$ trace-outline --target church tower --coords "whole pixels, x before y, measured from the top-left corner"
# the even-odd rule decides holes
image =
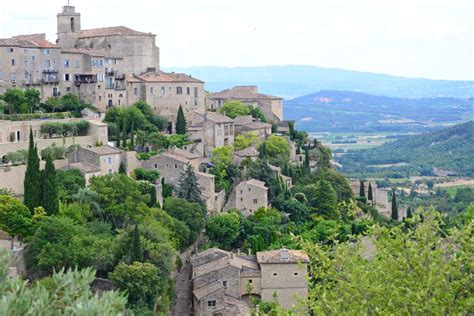
[[[75,7],[68,4],[67,6],[63,6],[62,13],[57,13],[57,25],[58,45],[62,48],[74,48],[75,46],[81,30],[80,13],[75,13]]]

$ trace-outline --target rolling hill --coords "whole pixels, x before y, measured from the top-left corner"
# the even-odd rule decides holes
[[[395,132],[399,133],[414,132],[420,132],[449,123],[466,121],[474,118],[474,98],[462,98],[444,97],[415,99],[411,98],[399,98],[375,95],[350,91],[322,91],[285,101],[285,119],[295,120],[297,128],[310,132],[342,132],[346,133],[369,132]]]
[[[343,165],[341,171],[351,176],[362,177],[380,176],[405,177],[409,175],[431,175],[434,168],[453,172],[461,176],[474,176],[474,121],[468,122],[433,132],[407,136],[394,142],[385,144],[379,147],[367,150],[362,150],[346,154],[337,160]]]
[[[219,91],[237,85],[258,85],[261,92],[280,96],[289,99],[305,95],[322,90],[342,90],[355,91],[378,95],[407,98],[457,97],[462,98],[474,96],[474,81],[433,80],[422,78],[411,78],[339,69],[300,65],[291,65],[287,66],[239,67],[232,68],[211,66],[207,67],[171,67],[164,70],[169,71],[182,72],[206,81],[206,89],[212,92]]]

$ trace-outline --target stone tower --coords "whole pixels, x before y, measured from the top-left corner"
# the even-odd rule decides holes
[[[57,25],[58,45],[62,48],[74,48],[75,46],[81,30],[80,13],[76,13],[74,6],[67,5],[62,7],[62,13],[57,13]]]

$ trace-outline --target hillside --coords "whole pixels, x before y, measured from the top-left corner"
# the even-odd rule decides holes
[[[347,90],[395,97],[418,98],[441,97],[457,97],[461,98],[474,96],[474,85],[472,81],[433,80],[421,78],[411,78],[392,76],[388,75],[339,69],[300,65],[289,65],[287,66],[243,67],[228,68],[224,67],[172,67],[164,69],[168,71],[183,72],[206,81],[206,87],[209,91],[214,92],[237,85],[258,85],[261,92],[281,96],[287,99],[298,97],[322,90]]]
[[[376,148],[354,152],[342,156],[339,160],[343,167],[341,171],[351,176],[361,175],[370,176],[381,176],[404,177],[408,175],[428,175],[432,173],[433,168],[452,171],[461,176],[474,176],[474,120],[463,124],[457,125],[434,132],[408,136],[391,143],[388,143]]]
[[[428,98],[415,99],[411,98],[399,98],[375,95],[350,91],[322,91],[285,101],[285,118],[295,120],[298,128],[311,132],[342,132],[346,133],[367,132],[421,132],[433,127],[448,123],[465,121],[474,118],[474,98],[465,99],[448,97]]]

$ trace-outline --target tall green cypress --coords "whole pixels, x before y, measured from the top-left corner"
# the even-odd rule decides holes
[[[264,141],[261,146],[260,151],[260,158],[265,160],[267,157],[266,142]]]
[[[41,181],[41,205],[45,210],[48,215],[55,215],[59,213],[59,204],[58,191],[56,179],[56,173],[55,169],[51,155],[47,155],[46,164]]]
[[[130,263],[137,262],[141,262],[143,259],[143,254],[140,239],[140,234],[138,229],[138,225],[136,223],[134,230],[132,234],[131,242],[130,257]]]
[[[134,150],[135,145],[134,136],[134,120],[132,120],[131,125],[130,140],[130,144],[131,150]]]
[[[153,187],[150,191],[150,197],[149,206],[151,207],[155,207],[157,204],[157,197],[156,188],[154,184]]]
[[[120,162],[119,168],[118,172],[120,173],[118,174],[126,174],[126,168],[124,163],[122,162]]]
[[[392,196],[391,213],[391,219],[397,221],[398,219],[398,208],[396,198],[396,194],[394,189],[392,192]]]
[[[127,145],[127,121],[126,117],[123,117],[122,124],[122,134],[123,132],[122,139],[122,146],[124,149]]]
[[[41,199],[41,176],[39,166],[39,159],[37,149],[34,143],[33,132],[30,126],[28,156],[27,165],[24,182],[24,204],[29,208],[30,212],[34,213],[34,208],[40,205]]]
[[[360,181],[360,186],[359,197],[364,198],[365,198],[365,184],[363,180]]]
[[[372,205],[374,201],[373,200],[373,192],[372,187],[370,182],[369,181],[368,192],[368,200],[372,202]]]
[[[186,122],[183,110],[181,106],[182,105],[180,105],[178,110],[176,124],[176,134],[182,134],[182,135],[186,134]]]
[[[405,217],[410,218],[413,216],[412,211],[412,209],[410,205],[407,210],[407,216]]]
[[[121,147],[121,141],[120,137],[121,133],[121,128],[119,123],[117,123],[117,125],[116,146],[117,148]]]
[[[311,168],[310,167],[310,163],[309,150],[307,145],[305,148],[305,154],[304,167],[307,169]]]

